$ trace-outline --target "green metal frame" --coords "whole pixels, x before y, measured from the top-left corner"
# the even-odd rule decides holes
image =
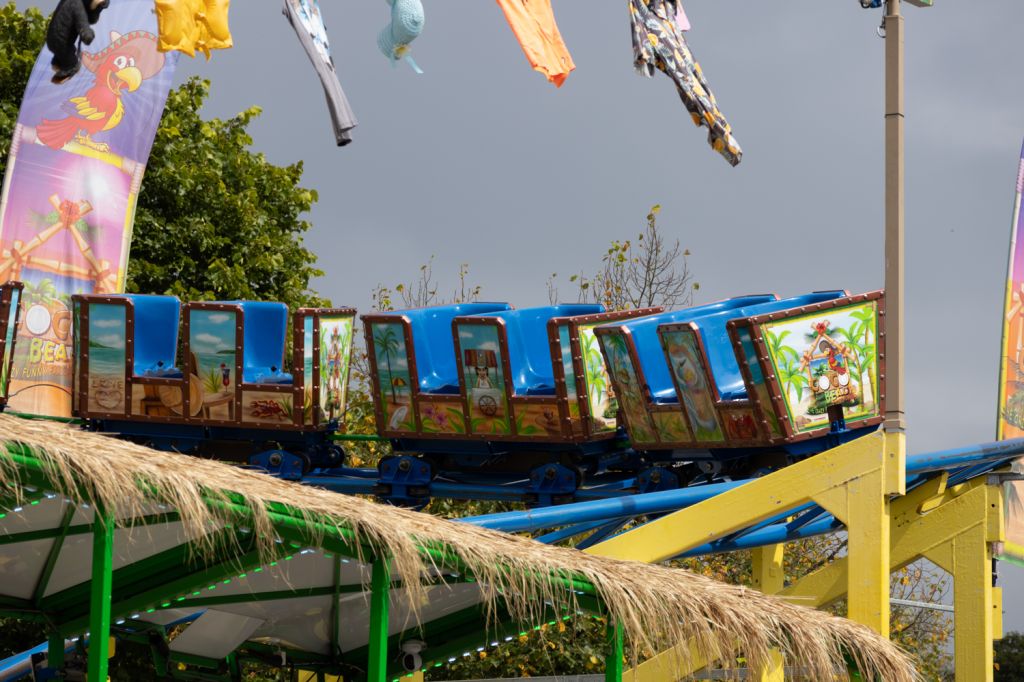
[[[623,672],[624,642],[623,630],[620,622],[609,622],[607,629],[607,640],[609,648],[605,663],[605,682],[622,682]]]
[[[33,592],[32,603],[38,605],[45,593],[65,540],[70,531],[70,523],[76,511],[76,506],[68,504],[50,550],[39,579]],[[8,538],[17,536],[7,536]]]
[[[92,552],[92,567],[89,611],[90,640],[87,667],[89,680],[107,680],[111,615],[112,571],[115,521],[113,515],[98,507],[95,511]]]
[[[261,555],[252,534],[241,527],[252,526],[252,510],[243,495],[217,490],[203,498],[208,507],[232,522],[212,540],[217,551],[202,553],[194,544],[184,543],[114,570],[112,564],[115,521],[98,509],[93,523],[71,525],[76,506],[70,503],[58,528],[0,536],[0,545],[50,538],[54,540],[31,599],[0,599],[0,616],[45,621],[51,628],[50,642],[55,644],[51,667],[61,667],[63,638],[90,633],[89,679],[105,679],[112,619],[126,619],[129,625],[142,625],[135,619],[162,609],[207,607],[235,603],[333,595],[330,655],[324,655],[245,642],[230,660],[212,660],[173,653],[167,656],[154,648],[154,663],[164,674],[181,679],[232,680],[230,668],[242,660],[273,660],[279,650],[287,652],[289,660],[360,682],[385,682],[405,672],[387,655],[408,637],[430,638],[431,665],[437,665],[454,652],[477,648],[484,637],[504,637],[531,627],[514,622],[502,607],[490,612],[481,604],[388,637],[388,609],[391,590],[402,586],[389,578],[388,557],[342,524],[311,521],[298,510],[277,502],[266,505],[274,533],[281,539],[273,556]],[[314,544],[334,557],[332,584],[314,588],[231,595],[215,594],[215,587],[293,558],[300,549]],[[372,563],[370,633],[368,646],[342,653],[338,644],[342,622],[337,596],[366,589],[361,585],[343,585],[340,581],[342,556]],[[20,488],[8,496],[23,505],[42,498],[54,487],[51,466],[26,446],[8,443],[0,452],[17,468]],[[67,537],[93,533],[92,580],[46,596],[47,586]],[[442,544],[422,543],[419,549],[429,563],[460,575],[424,579],[426,585],[450,584],[475,581],[468,567]],[[547,577],[575,593],[579,607],[600,612],[598,593],[592,584],[576,576]],[[177,522],[180,516],[172,512],[139,517],[132,524],[150,526]],[[555,619],[569,616],[546,611],[545,616]],[[159,490],[143,489],[159,501]],[[117,626],[118,635],[135,636]],[[81,498],[89,499],[88,490],[80,489]],[[184,672],[171,663],[189,666]]]
[[[335,554],[333,558],[332,574],[332,578],[334,586],[333,593],[333,598],[331,608],[331,635],[330,650],[332,659],[337,660],[341,653],[340,644],[341,618],[340,601],[339,597],[342,592],[342,586],[340,582],[341,570],[341,557]]]
[[[61,544],[67,537],[92,533],[93,524],[81,524],[70,526],[70,519],[74,516],[75,507],[71,505],[66,512],[68,519],[58,528],[24,532],[0,536],[0,546],[50,538],[59,539]],[[179,516],[176,512],[139,517],[133,520],[133,526],[137,527],[169,523],[179,520]]]
[[[386,678],[388,647],[389,609],[391,584],[389,563],[387,559],[379,558],[373,562],[371,584],[368,667],[367,682],[384,682]]]

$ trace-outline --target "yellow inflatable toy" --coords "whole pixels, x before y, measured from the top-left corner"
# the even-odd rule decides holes
[[[176,50],[194,57],[196,51],[202,52],[209,59],[211,50],[232,48],[233,43],[228,24],[228,13],[230,0],[156,0],[155,6],[159,30],[159,38],[158,49],[163,52]]]

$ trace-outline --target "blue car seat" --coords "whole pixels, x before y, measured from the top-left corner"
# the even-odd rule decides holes
[[[184,373],[175,364],[178,340],[179,322],[181,304],[177,297],[171,296],[129,294],[123,296],[132,302],[134,311],[133,374],[140,377],[181,378]]]
[[[725,401],[747,399],[746,388],[726,325],[730,320],[786,310],[810,305],[840,298],[846,295],[846,291],[826,291],[813,293],[755,305],[749,305],[731,310],[708,314],[692,320],[698,328],[707,353],[711,372],[721,400]]]
[[[474,314],[499,312],[512,309],[508,303],[464,303],[459,304],[398,311],[389,314],[406,316],[410,321],[417,370],[421,392],[432,394],[457,395],[459,391],[458,365],[455,353],[451,323],[455,317]]]
[[[544,396],[555,396],[554,376],[547,325],[552,318],[604,313],[604,306],[593,304],[565,304],[493,313],[489,315],[503,320],[505,324],[513,386],[515,395]]]
[[[235,302],[242,307],[244,314],[242,379],[244,383],[287,385],[293,384],[292,374],[282,371],[284,355],[288,308],[284,303],[255,301]]]
[[[658,334],[658,327],[662,325],[686,323],[705,315],[717,313],[728,314],[739,308],[770,302],[777,300],[775,296],[766,294],[735,297],[722,301],[675,311],[670,311],[608,326],[628,329],[632,336],[643,375],[646,380],[646,388],[654,403],[669,404],[679,402],[673,381]]]

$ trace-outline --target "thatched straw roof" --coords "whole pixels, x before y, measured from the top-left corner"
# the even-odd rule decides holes
[[[218,462],[157,451],[60,424],[0,415],[0,440],[9,446],[0,450],[0,483],[17,485],[29,472],[46,479],[55,491],[76,500],[98,505],[120,519],[140,516],[155,503],[174,506],[187,530],[201,543],[211,528],[245,520],[270,554],[277,534],[287,524],[304,528],[310,545],[328,538],[346,538],[367,553],[391,557],[392,572],[417,599],[424,570],[439,568],[474,574],[491,604],[500,601],[514,617],[524,620],[538,619],[548,603],[576,607],[576,591],[592,591],[622,626],[629,644],[654,650],[687,643],[706,660],[732,660],[737,649],[743,651],[753,670],[767,662],[770,649],[782,649],[791,664],[805,668],[812,679],[831,679],[844,665],[844,653],[854,659],[865,678],[901,682],[916,679],[910,659],[897,647],[861,625],[740,587],[725,584],[678,569],[598,557],[428,515],[295,484]],[[200,551],[218,551],[216,547],[200,545]]]

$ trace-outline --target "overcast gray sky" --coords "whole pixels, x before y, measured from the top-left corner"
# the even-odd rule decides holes
[[[526,305],[546,303],[546,275],[594,269],[610,240],[634,236],[651,204],[662,204],[661,225],[693,252],[691,267],[701,284],[700,301],[769,290],[783,295],[839,287],[858,292],[882,287],[883,42],[875,35],[881,12],[861,10],[858,0],[794,0],[784,3],[741,0],[691,0],[685,5],[694,27],[687,37],[746,155],[735,170],[707,147],[705,129],[695,129],[667,77],[641,78],[634,73],[625,0],[555,0],[556,19],[578,68],[559,91],[531,70],[495,1],[435,0],[426,3],[426,26],[411,52],[426,74],[417,77],[404,63],[393,69],[376,48],[376,34],[388,19],[384,1],[321,2],[344,88],[360,121],[351,146],[335,148],[319,82],[275,0],[248,0],[230,8],[235,49],[214,54],[212,61],[182,59],[178,81],[197,73],[214,81],[208,114],[226,116],[257,103],[265,112],[252,128],[256,147],[277,163],[305,160],[305,184],[320,191],[307,241],[327,273],[314,287],[337,303],[368,307],[371,288],[412,278],[433,253],[438,280],[451,289],[459,263],[467,262],[485,297]],[[910,453],[993,439],[1001,311],[1014,183],[1024,123],[1024,89],[1018,68],[1024,5],[1017,0],[938,0],[931,10],[907,6],[907,397]],[[1003,565],[1008,628],[1024,629],[1024,571]]]

